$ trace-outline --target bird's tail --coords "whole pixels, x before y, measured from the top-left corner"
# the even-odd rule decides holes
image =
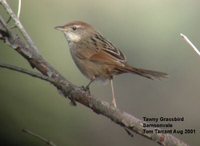
[[[166,78],[168,75],[166,73],[155,71],[143,69],[137,68],[127,65],[126,65],[124,69],[126,69],[123,71],[133,73],[150,79],[155,79]]]

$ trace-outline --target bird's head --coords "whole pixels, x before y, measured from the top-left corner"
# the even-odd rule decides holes
[[[70,42],[78,42],[83,39],[89,37],[97,31],[90,25],[84,22],[80,21],[74,21],[69,23],[68,23],[62,26],[56,26],[55,29],[61,31],[65,34],[66,39]]]

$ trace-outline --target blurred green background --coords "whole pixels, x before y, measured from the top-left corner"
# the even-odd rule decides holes
[[[191,128],[196,129],[196,134],[192,135],[174,135],[191,145],[200,145],[200,118],[199,114],[200,108],[200,99],[199,95],[200,83],[200,58],[182,39],[179,34],[184,33],[200,48],[200,33],[199,29],[200,19],[200,1],[196,0],[120,0],[103,0],[99,1],[89,0],[24,0],[22,3],[22,12],[20,17],[21,21],[35,43],[38,47],[41,54],[59,71],[72,82],[77,85],[85,85],[89,82],[79,71],[73,62],[69,53],[68,46],[62,33],[55,30],[54,26],[60,25],[75,20],[80,20],[88,22],[94,26],[107,38],[111,41],[125,53],[131,65],[138,67],[166,72],[170,75],[168,79],[152,81],[135,75],[127,74],[117,76],[114,81],[117,98],[117,103],[119,108],[132,114],[141,119],[143,116],[154,117],[164,116],[165,117],[184,116],[185,122],[173,123],[175,128],[180,129]],[[130,146],[134,145],[139,146],[155,146],[155,143],[137,135],[131,139],[122,128],[113,123],[108,119],[94,113],[81,105],[74,107],[69,104],[69,100],[64,98],[58,94],[57,90],[48,83],[16,72],[0,69],[0,145],[41,146],[45,145],[41,141],[21,132],[21,129],[26,128],[31,130],[53,141],[59,146],[108,146],[112,145],[119,146],[123,145]],[[0,61],[31,69],[27,62],[17,53],[0,42]],[[111,102],[111,90],[109,85],[104,85],[96,83],[91,86],[92,94],[101,99]],[[8,0],[9,3],[15,12],[17,11],[17,0]],[[5,18],[8,18],[1,5],[0,12]]]

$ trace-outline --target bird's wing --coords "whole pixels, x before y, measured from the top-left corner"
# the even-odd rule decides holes
[[[102,64],[107,64],[111,65],[122,64],[122,62],[121,62],[111,55],[107,53],[104,51],[99,51],[99,52],[94,54],[91,56],[90,56],[89,60],[93,62],[96,62]]]
[[[104,39],[104,37],[102,35],[98,34],[96,34],[94,38],[92,40],[96,46],[96,53],[94,53],[94,54],[90,56],[90,60],[92,61],[96,61],[104,63],[123,63],[127,62],[125,55],[110,42],[108,40]]]

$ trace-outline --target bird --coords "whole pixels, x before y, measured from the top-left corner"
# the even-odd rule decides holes
[[[81,21],[73,21],[64,25],[56,26],[55,29],[63,32],[68,44],[71,55],[74,62],[79,69],[82,74],[90,80],[88,84],[85,89],[89,90],[89,87],[93,81],[99,80],[104,81],[109,80],[110,82],[112,93],[112,100],[111,105],[117,108],[113,83],[113,77],[120,74],[127,73],[131,73],[136,74],[149,79],[157,79],[164,78],[168,75],[166,73],[155,71],[139,68],[133,67],[127,63],[127,59],[120,49],[116,47],[107,39],[95,28],[91,25],[85,22]]]

